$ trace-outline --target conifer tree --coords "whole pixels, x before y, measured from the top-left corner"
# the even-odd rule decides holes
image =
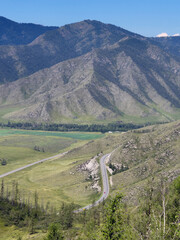
[[[4,199],[4,180],[2,178],[1,187],[1,197],[0,195],[1,199]]]

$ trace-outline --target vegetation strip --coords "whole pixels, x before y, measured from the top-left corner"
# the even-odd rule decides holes
[[[91,125],[85,124],[67,124],[59,123],[61,124],[51,123],[52,124],[43,123],[37,124],[39,123],[22,122],[24,123],[18,122],[16,123],[8,121],[8,123],[0,123],[0,127],[5,127],[17,129],[34,130],[53,131],[59,131],[64,132],[68,131],[89,132],[100,132],[104,133],[110,131],[126,131],[140,128],[144,126],[144,124],[140,124],[124,123],[121,121],[106,124],[89,124]],[[151,125],[151,123],[146,123],[145,126]]]
[[[95,133],[85,133],[65,132],[51,132],[45,131],[27,130],[20,130],[4,129],[0,129],[0,136],[15,135],[28,135],[43,136],[47,136],[60,137],[76,139],[81,140],[91,140],[101,138],[105,135],[101,134]]]

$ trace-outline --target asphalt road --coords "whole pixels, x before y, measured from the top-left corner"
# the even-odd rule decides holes
[[[111,154],[107,154],[103,156],[100,160],[100,164],[101,172],[103,183],[103,193],[100,199],[98,199],[95,203],[91,204],[79,209],[74,211],[76,213],[86,210],[87,210],[93,207],[98,205],[98,204],[102,202],[108,197],[109,193],[109,184],[108,177],[107,173],[106,166],[105,162],[107,158],[112,154],[110,153]]]
[[[80,212],[84,210],[87,210],[93,207],[98,205],[98,204],[102,202],[108,197],[109,193],[109,183],[108,178],[105,161],[111,154],[112,153],[108,154],[107,154],[102,157],[101,156],[100,163],[101,172],[103,183],[103,193],[100,199],[98,199],[95,203],[91,204],[79,209],[74,211],[76,213]],[[68,152],[63,152],[65,153],[58,154],[51,157],[40,160],[30,164],[24,166],[6,173],[0,175],[0,179],[1,178],[5,177],[9,175],[25,169],[27,168],[35,165],[55,158],[60,157],[66,154]]]
[[[11,171],[4,174],[0,175],[0,179],[1,178],[5,177],[9,175],[25,169],[29,167],[33,166],[37,164],[42,163],[49,160],[59,157],[60,157],[66,154],[68,152],[63,152],[65,153],[58,154],[51,157],[40,160],[30,164],[24,166],[17,169]]]

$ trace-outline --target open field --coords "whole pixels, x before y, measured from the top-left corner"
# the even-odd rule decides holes
[[[91,189],[92,182],[87,177],[87,172],[78,170],[80,165],[100,153],[104,154],[109,153],[118,147],[112,156],[112,163],[127,165],[129,169],[125,171],[112,176],[113,185],[111,191],[117,190],[121,187],[124,191],[132,193],[132,198],[136,195],[135,192],[138,187],[144,184],[146,180],[153,174],[156,175],[161,172],[171,172],[177,175],[176,170],[180,168],[179,163],[179,139],[175,135],[179,127],[179,122],[164,125],[152,126],[146,128],[122,133],[106,134],[104,138],[84,141],[67,138],[69,142],[61,142],[62,138],[54,137],[30,136],[24,135],[18,136],[21,140],[13,146],[13,136],[1,137],[2,144],[0,148],[4,148],[8,146],[11,150],[16,146],[19,150],[25,148],[25,138],[31,149],[28,154],[38,154],[30,156],[43,159],[45,155],[50,154],[52,155],[57,151],[58,147],[61,148],[61,152],[69,150],[68,154],[58,159],[52,160],[29,168],[6,177],[5,181],[10,189],[13,181],[17,181],[26,196],[31,195],[38,189],[39,199],[45,203],[49,202],[58,208],[62,201],[69,202],[73,202],[81,206],[88,204],[100,196],[96,191]],[[46,148],[42,143],[47,144],[49,148],[48,153],[37,152],[32,149],[34,143],[30,144],[27,138],[31,138],[30,143],[35,138],[39,145]],[[9,139],[6,145],[4,138]],[[1,169],[7,166],[1,166]],[[18,159],[14,160],[18,163]],[[29,162],[26,157],[26,162]]]
[[[100,197],[100,193],[92,189],[92,180],[87,179],[87,172],[79,169],[80,165],[100,153],[102,154],[109,153],[115,149],[117,150],[112,154],[112,163],[128,165],[129,170],[113,175],[112,178],[113,186],[111,186],[111,193],[119,190],[123,191],[130,202],[136,201],[138,192],[142,190],[147,180],[153,176],[157,182],[161,174],[171,181],[175,177],[179,174],[180,170],[179,158],[180,154],[179,149],[180,143],[179,132],[180,122],[178,122],[161,125],[150,126],[145,128],[121,133],[106,134],[104,138],[84,141],[67,138],[63,138],[69,141],[61,148],[65,147],[70,150],[66,155],[58,159],[51,160],[8,176],[4,179],[5,185],[10,190],[12,187],[12,182],[17,180],[22,198],[33,200],[34,191],[37,191],[40,205],[49,206],[50,209],[52,206],[58,209],[62,202],[73,202],[81,206],[85,206]],[[21,136],[16,135],[19,139],[16,144],[16,148],[24,148],[26,144],[32,147],[31,141],[35,138],[39,145],[43,142],[42,138],[44,138],[49,147],[51,154],[57,150],[56,145],[53,148],[50,143],[62,139],[57,137],[49,137],[21,135]],[[21,230],[10,227],[10,231],[17,235],[22,235],[24,240],[31,239],[26,232],[20,232]],[[8,145],[10,149],[13,147],[13,136],[3,136],[0,139],[8,138],[8,143],[2,141],[4,147]],[[6,227],[2,227],[2,236],[6,239],[10,239]],[[43,233],[36,233],[32,239],[43,239]],[[40,152],[37,154],[48,154]]]
[[[0,167],[0,174],[5,173],[12,170],[44,158],[54,155],[58,152],[60,152],[74,144],[77,144],[77,141],[72,139],[66,139],[54,137],[28,136],[29,135],[24,136],[20,135],[10,135],[8,136],[0,137],[0,158],[2,159],[6,159],[7,163],[7,165],[2,166],[1,164]],[[37,147],[40,151],[34,150],[35,146],[37,146]]]
[[[13,181],[17,181],[20,189],[27,198],[31,195],[31,198],[36,190],[38,191],[40,202],[43,198],[44,203],[49,202],[55,206],[58,207],[62,201],[69,202],[75,201],[74,202],[82,206],[90,203],[99,197],[96,191],[90,189],[91,181],[86,180],[87,176],[86,173],[76,171],[76,166],[90,159],[105,148],[106,144],[102,146],[101,139],[92,140],[92,139],[101,137],[106,135],[95,133],[63,133],[61,138],[61,133],[55,132],[29,131],[2,129],[0,132],[0,158],[3,158],[7,159],[7,165],[3,166],[0,165],[0,174],[5,173],[30,163],[62,152],[69,151],[67,155],[62,158],[51,160],[5,177],[4,180],[7,188],[11,189]],[[36,145],[41,150],[39,151],[33,150]],[[108,145],[110,147],[110,141]]]
[[[39,136],[43,136],[61,137],[74,139],[83,140],[89,140],[101,138],[105,135],[98,133],[93,133],[75,132],[57,132],[43,131],[27,130],[23,130],[5,129],[0,129],[0,136],[17,135],[28,135]]]
[[[85,143],[90,139],[102,137],[104,134],[84,133],[76,133],[54,132],[32,131],[26,131],[6,129],[0,129],[0,159],[7,159],[7,165],[3,166],[0,165],[0,174],[5,173],[12,170],[47,157],[55,155],[58,153],[64,152]]]
[[[63,157],[58,159],[48,161],[13,174],[8,176],[4,180],[6,185],[10,190],[12,187],[12,182],[17,181],[21,190],[26,197],[30,195],[33,196],[34,192],[38,190],[39,199],[45,203],[49,202],[58,208],[62,201],[69,202],[73,202],[81,206],[91,203],[101,195],[91,188],[92,181],[87,180],[87,173],[85,172],[77,171],[77,167],[84,162],[95,156],[100,152],[107,153],[112,151],[117,144],[115,140],[121,134],[106,134],[108,135],[104,138],[88,141],[77,140],[68,138],[52,137],[47,136],[45,137],[33,135],[13,135],[1,136],[0,141],[2,143],[0,148],[1,153],[4,153],[3,157],[7,156],[8,162],[7,166],[0,166],[1,173],[7,172],[10,170],[26,164],[32,161],[38,160],[50,155],[54,155],[60,150],[59,152],[63,152],[69,150],[69,153]],[[38,152],[33,149],[34,144],[44,148],[46,152]]]

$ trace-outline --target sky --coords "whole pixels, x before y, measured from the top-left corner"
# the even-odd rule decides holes
[[[17,22],[42,24],[48,26],[61,26],[68,24],[85,20],[85,19],[98,20],[105,23],[110,23],[136,33],[146,36],[155,36],[160,33],[165,32],[171,35],[178,33],[180,33],[180,0],[0,0],[0,16],[2,16]]]

